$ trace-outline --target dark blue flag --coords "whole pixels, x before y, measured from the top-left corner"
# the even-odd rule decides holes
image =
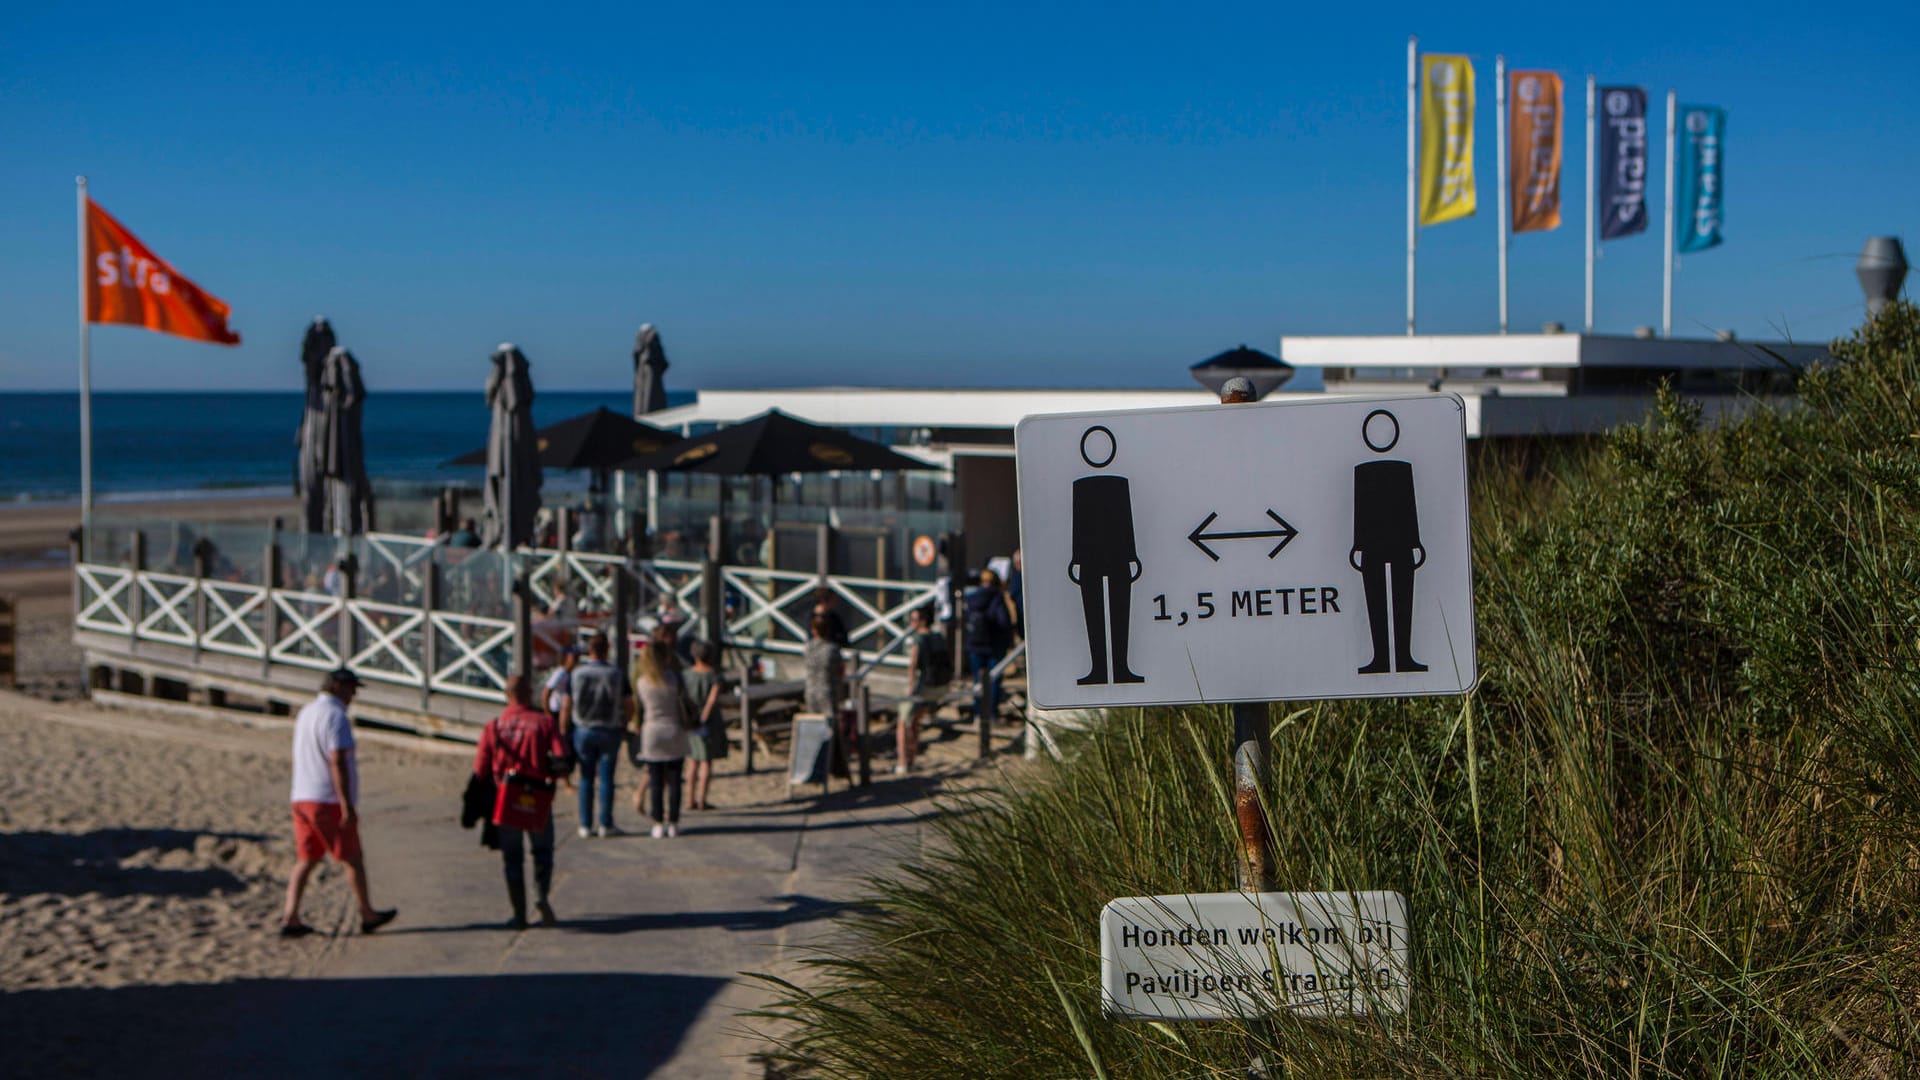
[[[1648,167],[1647,95],[1643,88],[1628,86],[1600,87],[1599,92],[1599,236],[1606,241],[1646,231],[1648,224],[1646,198]]]

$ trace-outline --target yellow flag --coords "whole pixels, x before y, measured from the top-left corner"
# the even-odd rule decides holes
[[[1422,56],[1420,224],[1433,225],[1471,216],[1477,208],[1473,160],[1474,74],[1470,60],[1465,56],[1429,55]]]

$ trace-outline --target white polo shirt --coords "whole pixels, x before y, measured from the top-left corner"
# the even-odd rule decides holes
[[[292,769],[291,802],[339,803],[329,764],[330,755],[337,750],[352,750],[355,745],[351,724],[344,703],[331,694],[323,691],[300,711],[295,722],[292,744]],[[350,753],[346,760],[347,779],[352,794],[357,797],[358,783],[356,757]]]

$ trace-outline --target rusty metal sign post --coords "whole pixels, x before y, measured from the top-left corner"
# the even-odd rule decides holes
[[[1270,703],[1261,702],[1237,702],[1232,704],[1233,726],[1231,757],[1234,780],[1234,813],[1241,842],[1237,879],[1238,888],[1245,892],[1269,892],[1275,888],[1271,834],[1262,794],[1268,785],[1271,767]],[[1251,380],[1239,376],[1230,379],[1221,387],[1220,404],[1244,404],[1256,400]]]

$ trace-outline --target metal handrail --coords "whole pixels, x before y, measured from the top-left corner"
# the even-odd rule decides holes
[[[874,654],[864,666],[858,668],[849,682],[850,686],[858,686],[864,684],[865,680],[880,663],[894,652],[906,641],[913,636],[913,631],[909,629],[901,632],[886,646]],[[855,650],[857,656],[859,650]]]
[[[1023,638],[998,662],[989,671],[990,677],[997,680],[1003,678],[1005,671],[1013,665],[1015,661],[1023,657],[1027,649],[1027,641]]]

